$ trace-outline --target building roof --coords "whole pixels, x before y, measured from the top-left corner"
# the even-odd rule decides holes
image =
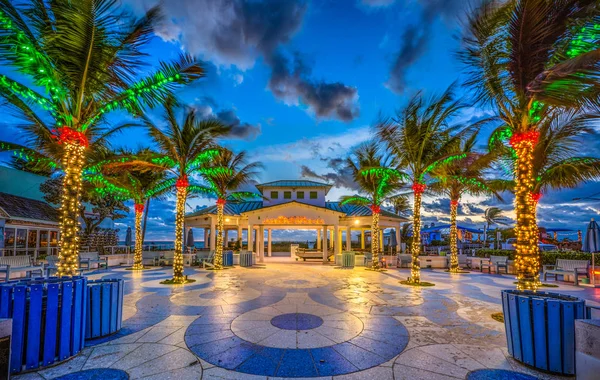
[[[59,219],[59,215],[58,210],[51,206],[47,203],[42,201],[27,198],[0,192],[0,209],[11,219],[58,223]]]
[[[326,193],[331,189],[332,185],[325,183],[307,180],[279,180],[275,181],[256,185],[257,189],[262,193],[264,188],[270,187],[304,188],[326,188]]]
[[[363,206],[347,204],[342,205],[340,202],[326,202],[326,207],[329,209],[345,213],[349,217],[357,217],[372,216],[372,212],[370,208],[366,206]],[[380,215],[386,217],[398,219],[406,220],[406,218],[381,208]]]
[[[246,202],[226,202],[224,209],[224,215],[229,216],[241,216],[241,214],[246,212],[273,207],[285,206],[291,203],[297,203],[313,207],[322,208],[322,207],[294,201],[278,204],[271,206],[263,207],[262,201],[250,201]],[[369,207],[365,206],[347,205],[342,205],[338,202],[326,202],[325,208],[329,210],[344,213],[348,217],[359,217],[372,216],[372,213]],[[194,217],[211,214],[215,215],[217,211],[215,206],[213,205],[188,214],[185,217]],[[406,220],[406,218],[381,208],[381,216],[397,219]]]

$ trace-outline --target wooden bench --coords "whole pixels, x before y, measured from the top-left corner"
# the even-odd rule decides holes
[[[47,263],[45,269],[48,277],[52,276],[52,274],[58,271],[57,264],[59,260],[58,256],[50,255],[52,256],[47,256],[46,259]],[[81,268],[78,268],[79,274],[79,275],[83,275],[84,268],[79,267]]]
[[[564,280],[564,275],[570,275],[574,276],[574,283],[577,287],[579,283],[579,276],[584,276],[589,278],[589,274],[590,260],[577,260],[561,259],[557,259],[556,265],[543,265],[543,277],[545,282],[548,274],[553,275],[556,282],[558,275],[562,275]]]
[[[301,248],[298,248],[296,255],[297,256],[301,258],[305,261],[308,259],[323,259],[323,252],[320,250],[309,250]],[[329,253],[328,251],[327,256],[327,260],[330,261],[330,259],[333,255],[333,252]]]
[[[80,264],[80,268],[83,268],[87,270],[92,270],[91,264],[98,264],[98,269],[100,269],[101,265],[105,265],[105,269],[108,269],[108,257],[101,258],[98,252],[81,252],[79,259]]]
[[[499,269],[504,267],[506,275],[508,272],[508,256],[494,256],[492,255],[488,261],[482,261],[480,267],[480,272],[483,272],[484,269],[487,269],[488,273],[491,273],[491,268],[494,267],[495,269],[495,273],[499,275]]]
[[[45,272],[43,265],[34,265],[33,261],[30,255],[24,255],[20,256],[0,256],[0,273],[5,273],[5,281],[9,281],[11,272],[26,272],[27,277],[31,277],[31,272],[39,272],[40,276],[43,277]]]

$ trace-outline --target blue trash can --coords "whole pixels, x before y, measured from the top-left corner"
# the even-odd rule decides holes
[[[585,319],[585,300],[575,297],[556,293],[502,290],[502,302],[508,350],[509,354],[518,361],[542,370],[565,375],[575,375],[575,319]]]
[[[227,267],[232,266],[233,266],[233,252],[231,251],[227,251],[223,253],[223,266]]]
[[[86,331],[85,339],[95,339],[107,336],[115,333],[121,329],[122,319],[123,303],[124,281],[121,279],[105,279],[101,280],[90,281],[86,284],[88,293]]]

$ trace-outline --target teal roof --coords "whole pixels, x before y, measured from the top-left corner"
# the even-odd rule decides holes
[[[300,188],[304,187],[305,188],[326,188],[327,193],[332,186],[332,185],[325,183],[307,180],[280,180],[256,185],[257,189],[262,193],[264,187],[279,187]]]
[[[368,206],[345,205],[341,205],[340,202],[326,202],[325,208],[334,211],[340,212],[346,214],[347,217],[359,217],[370,216],[373,214]],[[224,215],[229,216],[240,216],[242,213],[264,208],[262,201],[251,201],[247,202],[229,202],[225,204],[224,211]],[[212,214],[217,214],[216,206],[213,205],[191,213],[187,214],[186,217],[193,217]],[[381,215],[386,217],[406,220],[406,218],[381,208]],[[273,207],[283,205],[281,204],[280,204],[267,207]],[[320,207],[308,204],[309,206]]]

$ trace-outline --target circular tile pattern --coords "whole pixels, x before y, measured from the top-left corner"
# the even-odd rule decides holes
[[[103,368],[99,369],[90,369],[76,372],[54,378],[57,380],[99,380],[103,379],[120,380],[128,380],[129,376],[126,371],[116,369]]]
[[[342,375],[375,367],[392,359],[402,352],[408,343],[409,335],[403,324],[393,317],[365,315],[362,319],[350,313],[311,301],[306,293],[293,293],[294,297],[289,296],[278,303],[242,314],[229,323],[221,318],[208,315],[200,317],[189,326],[185,335],[185,343],[194,354],[208,363],[237,372],[265,376],[288,377],[310,377]],[[315,323],[323,321],[320,326],[312,327]]]
[[[315,315],[303,313],[291,313],[287,314],[282,314],[272,318],[270,323],[275,327],[286,330],[310,330],[318,327],[323,324],[323,319]]]
[[[255,299],[261,296],[261,292],[249,287],[230,289],[223,287],[212,287],[208,288],[192,290],[177,294],[171,297],[171,303],[181,306],[217,306],[237,304]]]
[[[496,369],[481,369],[470,372],[467,376],[467,380],[535,380],[539,378],[532,376],[525,374],[513,371]]]

